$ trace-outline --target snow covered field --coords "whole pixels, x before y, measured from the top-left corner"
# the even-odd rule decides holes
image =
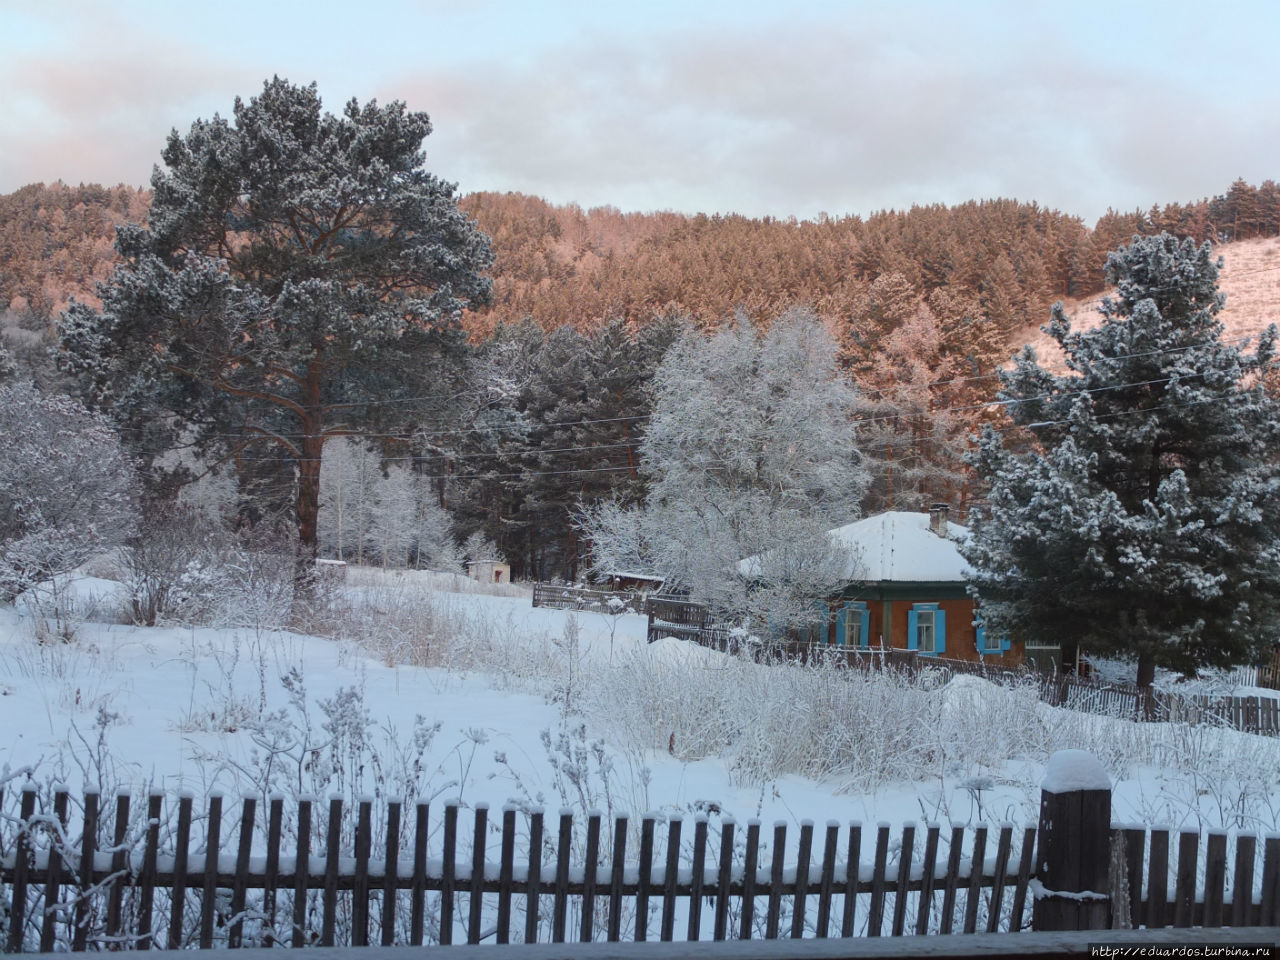
[[[69,621],[73,640],[37,640],[38,612],[26,603],[0,610],[0,777],[116,788],[210,791],[447,799],[617,812],[697,813],[763,821],[922,821],[1035,823],[1045,761],[1057,749],[1080,748],[1095,752],[1115,784],[1114,820],[1187,827],[1272,831],[1280,827],[1280,741],[1221,729],[1129,722],[1046,707],[1028,690],[1002,689],[968,676],[938,686],[926,675],[913,683],[810,667],[758,666],[672,640],[647,645],[644,618],[534,609],[523,589],[509,586],[504,597],[481,593],[468,581],[427,574],[357,570],[340,592],[341,610],[319,636],[288,632],[263,623],[223,627],[134,627],[110,622],[116,583],[82,578],[70,588],[81,616]]]

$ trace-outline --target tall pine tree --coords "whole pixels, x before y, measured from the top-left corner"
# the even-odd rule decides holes
[[[1276,641],[1280,598],[1280,486],[1274,458],[1280,425],[1276,404],[1260,385],[1259,376],[1273,359],[1274,328],[1266,332],[1253,355],[1222,341],[1218,269],[1210,248],[1164,235],[1140,238],[1110,255],[1105,271],[1117,294],[1102,301],[1100,326],[1075,333],[1058,305],[1047,330],[1065,351],[1069,373],[1059,377],[1040,366],[1029,348],[1004,375],[1001,395],[1015,423],[1030,432],[1035,449],[1018,455],[1005,448],[1001,436],[988,427],[975,458],[979,473],[990,485],[989,502],[974,517],[971,539],[962,547],[973,567],[986,628],[1019,640],[1072,645],[1135,659],[1139,685],[1150,685],[1157,664],[1191,674],[1199,667],[1246,663],[1264,644]]]
[[[292,469],[301,574],[316,553],[321,457],[327,439],[377,428],[408,433],[425,396],[438,392],[438,366],[463,349],[460,311],[489,299],[490,283],[479,274],[492,260],[487,240],[457,206],[452,187],[424,170],[421,143],[431,129],[427,114],[408,111],[403,104],[348,103],[340,116],[323,112],[315,84],[302,88],[275,77],[249,102],[236,100],[233,119],[196,120],[187,135],[172,133],[152,179],[154,194],[147,225],[121,228],[116,245],[124,261],[103,290],[103,310],[73,304],[60,331],[69,357],[123,420],[191,423],[210,442],[236,430],[242,444],[256,441],[257,457],[278,457]]]

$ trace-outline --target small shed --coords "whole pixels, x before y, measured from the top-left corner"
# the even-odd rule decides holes
[[[510,583],[511,579],[510,564],[496,560],[481,560],[466,562],[466,569],[468,577],[483,583]]]

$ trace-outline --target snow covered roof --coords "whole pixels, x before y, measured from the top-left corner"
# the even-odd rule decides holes
[[[601,573],[600,576],[605,579],[612,578],[617,578],[649,581],[657,583],[663,582],[665,578],[657,575],[638,572],[622,570],[614,570]]]
[[[972,572],[957,549],[956,542],[968,536],[968,528],[948,522],[948,539],[941,538],[930,531],[930,516],[925,512],[887,511],[829,531],[835,541],[852,549],[854,560],[848,572],[849,579],[871,582],[967,582]]]

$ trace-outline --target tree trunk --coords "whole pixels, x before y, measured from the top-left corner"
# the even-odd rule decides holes
[[[314,587],[318,537],[317,532],[321,464],[324,441],[324,409],[321,404],[323,370],[317,362],[309,365],[305,379],[302,383],[303,409],[300,420],[301,434],[296,510],[298,540],[295,561],[295,588],[304,595],[309,595]]]
[[[295,561],[295,585],[308,594],[314,585],[318,538],[317,533],[321,464],[324,441],[324,425],[325,411],[321,404],[323,369],[320,363],[313,360],[308,366],[305,378],[300,382],[302,397],[300,424],[301,434],[298,481],[296,500],[297,542]]]
[[[1139,650],[1136,683],[1138,689],[1139,707],[1145,719],[1154,719],[1155,707],[1153,695],[1153,688],[1155,664],[1154,654],[1148,650]]]
[[[317,532],[320,480],[320,470],[323,445],[323,438],[307,424],[304,428],[298,470],[298,483],[296,499],[297,543],[295,562],[295,581],[300,587],[313,580],[318,541]]]

